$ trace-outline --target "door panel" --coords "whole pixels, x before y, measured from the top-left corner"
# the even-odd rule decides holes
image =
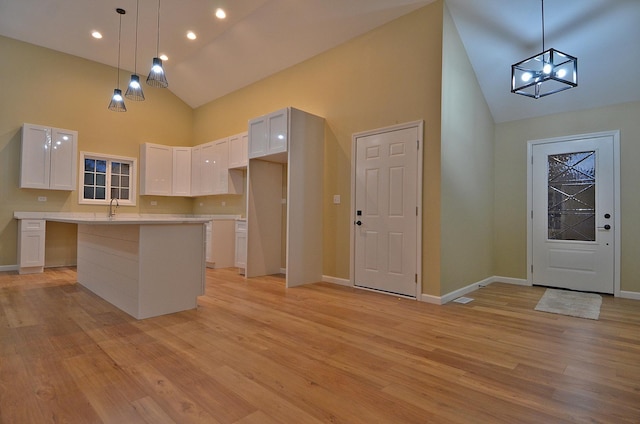
[[[409,296],[416,297],[417,247],[418,240],[417,229],[417,193],[418,161],[416,152],[418,136],[418,129],[414,127],[356,138],[356,175],[355,198],[356,219],[355,234],[355,285]]]
[[[532,145],[533,162],[532,169],[532,280],[534,284],[585,291],[614,293],[614,231],[615,203],[613,137],[605,136]]]

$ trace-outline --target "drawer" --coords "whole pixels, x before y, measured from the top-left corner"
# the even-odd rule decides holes
[[[45,220],[44,220],[23,219],[22,221],[21,219],[21,231],[44,231],[45,227]]]

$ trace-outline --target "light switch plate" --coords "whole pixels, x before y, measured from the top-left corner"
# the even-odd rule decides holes
[[[341,196],[338,194],[337,194],[333,196],[333,204],[335,204],[337,205],[341,203]]]

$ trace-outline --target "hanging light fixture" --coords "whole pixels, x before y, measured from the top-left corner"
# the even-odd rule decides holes
[[[158,0],[158,10],[157,17],[158,15],[157,36],[157,44],[156,55],[153,59],[152,67],[146,80],[147,84],[154,87],[165,88],[169,85],[168,84],[163,67],[162,61],[159,57],[160,19],[160,0]]]
[[[545,51],[544,24],[544,0],[542,0],[542,52],[511,66],[511,92],[536,99],[575,87],[577,87],[577,58],[552,48]]]
[[[136,22],[135,33],[136,31],[135,40],[134,67],[134,72],[131,76],[130,82],[125,94],[125,98],[135,101],[144,101],[145,99],[139,77],[137,74],[137,57],[138,35],[138,24],[139,4],[139,0],[136,0]]]
[[[121,31],[122,16],[126,13],[125,9],[117,8],[116,11],[119,15],[119,24],[118,47],[117,76],[116,88],[109,104],[108,109],[112,111],[119,112],[126,112],[127,110],[125,105],[121,90],[119,88],[120,57]]]

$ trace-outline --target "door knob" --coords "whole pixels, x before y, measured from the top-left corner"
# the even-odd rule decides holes
[[[361,226],[362,224],[363,223],[359,220],[355,222],[356,225]]]

